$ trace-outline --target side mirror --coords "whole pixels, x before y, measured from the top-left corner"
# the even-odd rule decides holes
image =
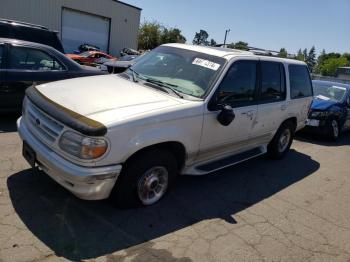
[[[224,126],[228,126],[234,120],[235,116],[235,115],[231,106],[227,105],[224,105],[221,110],[217,117],[218,122]]]

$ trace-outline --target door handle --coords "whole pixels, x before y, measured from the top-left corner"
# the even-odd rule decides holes
[[[281,104],[281,110],[283,111],[287,109],[287,107],[284,103],[282,106]]]
[[[253,115],[254,115],[254,111],[248,111],[246,112],[242,112],[242,115],[246,115],[248,117],[252,119]]]

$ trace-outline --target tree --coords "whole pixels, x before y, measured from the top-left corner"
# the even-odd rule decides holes
[[[248,50],[249,48],[248,49],[248,44],[247,42],[239,41],[238,42],[229,44],[227,46],[228,48],[237,49],[244,50]]]
[[[306,47],[303,51],[303,61],[305,62],[307,60],[308,54],[307,48]]]
[[[140,27],[139,31],[138,44],[138,48],[145,50],[152,49],[162,44],[169,43],[186,43],[186,38],[181,34],[181,30],[177,28],[167,28],[163,26],[157,21],[149,22],[145,21]]]
[[[209,44],[208,39],[209,35],[206,31],[201,29],[200,32],[196,32],[195,35],[194,39],[193,40],[193,44],[198,45],[205,45],[207,46]]]
[[[327,76],[336,76],[336,72],[338,67],[346,66],[349,65],[349,62],[346,57],[343,56],[338,58],[334,57],[327,58],[320,69],[322,75]]]
[[[302,61],[304,61],[304,56],[301,49],[299,49],[297,53],[296,59]]]
[[[317,63],[315,67],[314,71],[316,74],[320,74],[321,72],[321,68],[324,62],[326,56],[326,52],[325,49],[323,49],[317,59]]]
[[[311,72],[313,72],[316,64],[316,57],[315,48],[313,45],[312,47],[309,51],[308,56],[306,58],[306,62]]]
[[[145,21],[140,27],[139,31],[138,42],[138,48],[140,49],[147,50],[152,49],[160,45],[161,41],[162,26],[157,22],[156,21],[150,22]]]
[[[247,42],[239,41],[235,43],[235,49],[246,50],[248,50],[248,44]]]
[[[161,44],[170,43],[184,43],[186,42],[186,38],[181,34],[181,30],[177,28],[167,28],[163,27],[163,29],[161,33]]]
[[[286,49],[285,48],[281,48],[278,54],[278,56],[283,58],[287,58],[288,54]]]
[[[217,42],[213,39],[211,39],[210,42],[210,46],[216,46],[217,44]]]

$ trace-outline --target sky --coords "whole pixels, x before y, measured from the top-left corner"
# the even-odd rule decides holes
[[[272,50],[278,50],[282,47],[286,48],[289,53],[296,53],[299,48],[310,48],[314,45],[318,54],[324,49],[328,52],[350,52],[350,0],[230,0],[144,0],[124,0],[124,2],[137,6],[143,9],[141,13],[141,21],[157,21],[165,26],[179,28],[187,39],[187,43],[191,43],[196,32],[204,28],[209,34],[209,39],[213,38],[217,43],[224,43],[225,30],[230,29],[227,40],[228,43],[240,41],[248,42],[250,46]]]

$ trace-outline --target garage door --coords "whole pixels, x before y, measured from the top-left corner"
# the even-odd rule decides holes
[[[73,51],[78,49],[78,46],[85,43],[94,45],[98,47],[103,51],[108,52],[108,47],[110,27],[110,20],[111,19],[95,15],[85,13],[69,9],[64,8],[62,11],[62,40],[64,48],[66,53],[72,53]]]

